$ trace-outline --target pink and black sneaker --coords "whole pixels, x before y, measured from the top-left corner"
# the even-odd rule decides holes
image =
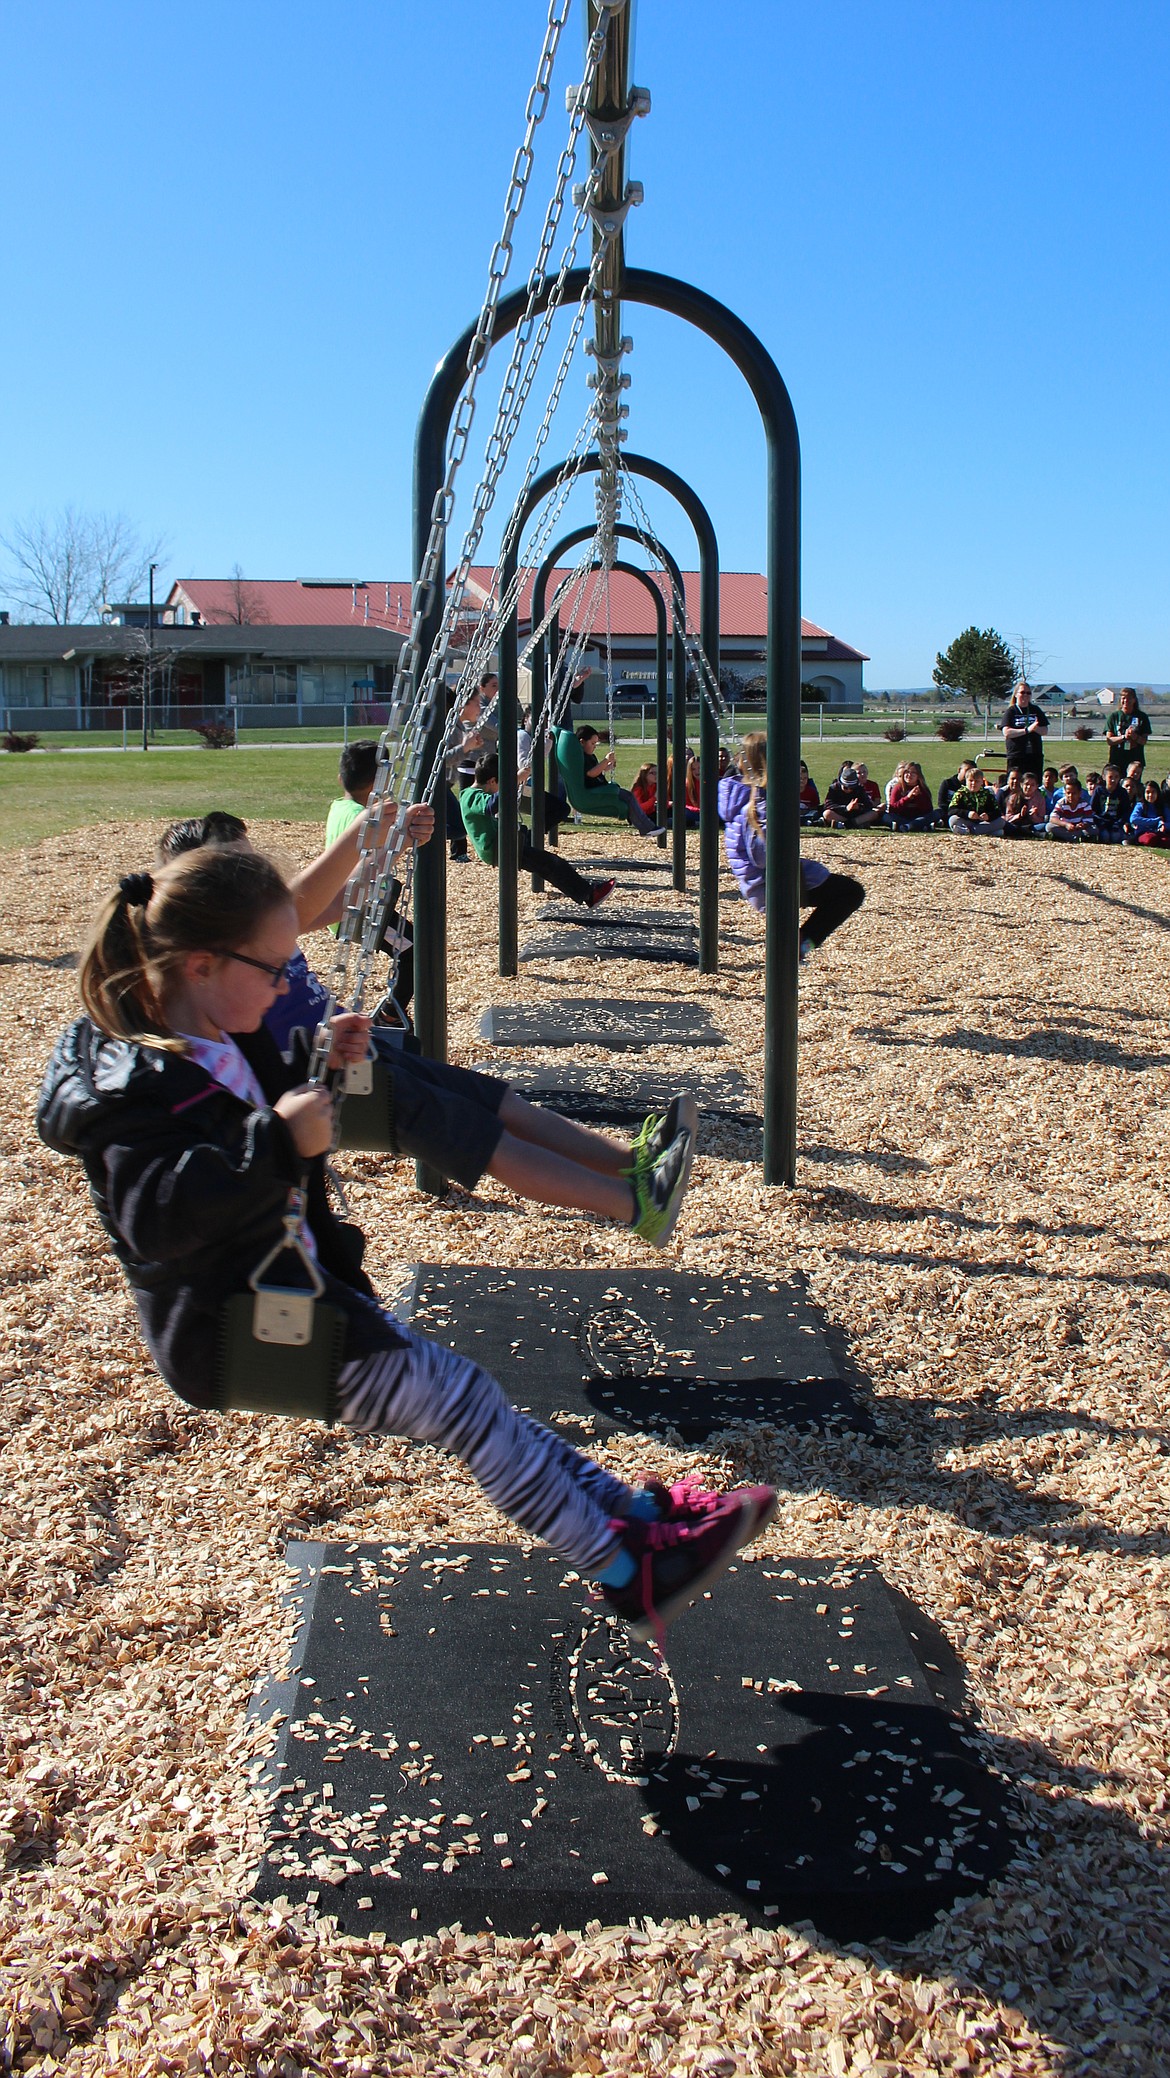
[[[744,1543],[752,1541],[774,1518],[778,1503],[776,1490],[766,1485],[747,1486],[732,1490],[724,1496],[705,1488],[696,1474],[690,1474],[670,1485],[652,1475],[637,1475],[635,1483],[639,1489],[652,1495],[659,1509],[659,1520],[666,1522],[698,1521],[709,1515],[724,1499],[746,1499],[751,1506],[753,1520]]]
[[[661,1639],[667,1625],[720,1577],[753,1532],[754,1508],[744,1493],[712,1497],[712,1505],[697,1519],[651,1522],[632,1520],[613,1523],[636,1567],[633,1579],[623,1588],[603,1587],[606,1605],[623,1621],[636,1640]]]

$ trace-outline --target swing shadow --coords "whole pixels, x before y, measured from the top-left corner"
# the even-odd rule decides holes
[[[927,1039],[908,1037],[882,1025],[855,1027],[855,1036],[887,1048],[916,1048],[923,1050],[939,1047],[981,1055],[1021,1060],[1090,1064],[1132,1073],[1170,1065],[1170,1053],[1135,1054],[1108,1038],[1085,1039],[1066,1025],[1035,1029],[1018,1037],[1003,1037],[962,1027]]]
[[[74,951],[52,956],[24,953],[17,954],[6,952],[0,952],[0,965],[28,965],[60,971],[76,970],[79,960],[79,954]]]
[[[1073,1549],[1080,1555],[1170,1558],[1170,1531],[1159,1529],[1130,1535],[1089,1514],[1078,1497],[1041,1494],[979,1464],[955,1469],[945,1462],[951,1453],[1014,1440],[1024,1441],[1070,1432],[1112,1445],[1126,1440],[1151,1445],[1170,1456],[1166,1433],[1152,1424],[1111,1422],[1077,1407],[1047,1406],[1039,1410],[1005,1410],[993,1387],[959,1399],[884,1393],[875,1396],[834,1323],[824,1329],[838,1378],[871,1409],[879,1425],[874,1433],[826,1426],[818,1437],[816,1458],[806,1463],[798,1431],[775,1429],[775,1439],[762,1451],[760,1430],[729,1427],[719,1442],[740,1475],[766,1479],[796,1496],[829,1492],[852,1506],[871,1508],[921,1506],[985,1534],[1026,1536],[1041,1543]],[[908,1475],[902,1470],[902,1443],[924,1446],[928,1464]]]
[[[1077,2070],[1120,2070],[1114,2055],[1158,2057],[1165,2049],[1163,1953],[1170,1939],[1170,1855],[1145,1835],[1123,1809],[1099,1802],[1100,1791],[1128,1787],[1124,1772],[1065,1762],[1041,1742],[980,1733],[978,1742],[996,1772],[980,1772],[973,1756],[965,1802],[986,1817],[997,1786],[1003,1795],[1005,1853],[977,1879],[951,1881],[933,1904],[939,1915],[930,1938],[930,1965],[906,1945],[912,1932],[891,1910],[869,1907],[870,1932],[859,1931],[860,1908],[854,1903],[848,1928],[834,1935],[829,1901],[794,1898],[793,1926],[812,1924],[837,1946],[858,1942],[906,1984],[920,1974],[947,1973],[957,1992],[1007,2004],[1054,2046],[1061,2066],[1075,2058]],[[930,1711],[858,1706],[839,1697],[805,1694],[795,1711],[811,1728],[798,1749],[780,1744],[756,1764],[736,1763],[735,1776],[748,1782],[754,1809],[785,1791],[780,1838],[808,1851],[790,1816],[826,1786],[812,1841],[819,1845],[826,1827],[839,1834],[850,1805],[838,1794],[859,1735],[888,1750],[917,1737],[925,1749],[933,1731]],[[722,1867],[728,1891],[742,1890],[718,1833],[718,1803],[687,1808],[705,1757],[677,1753],[642,1794],[649,1808],[671,1825],[674,1850],[710,1878]],[[1011,1931],[1010,1907],[1018,1899],[1059,1901],[1061,1922],[1052,1939],[1029,1947],[1026,1979]],[[1116,2015],[1117,2039],[1069,1970],[1070,1959],[1084,1952],[1112,1957],[1113,1968],[1094,1989],[1125,1990],[1126,2011]],[[1132,1937],[1120,1954],[1109,1940],[1110,1912],[1095,1884],[1076,1881],[1090,1870],[1108,1873],[1110,1903],[1123,1883],[1135,1908]],[[961,1907],[996,1877],[998,1909],[973,1927]],[[959,1917],[952,1931],[944,1915],[957,1906]]]
[[[1059,882],[1076,892],[1111,909],[1120,910],[1140,920],[1151,923],[1161,930],[1170,930],[1170,916],[1147,908],[1140,904],[1110,895],[1068,874],[1061,873],[1053,876]]]

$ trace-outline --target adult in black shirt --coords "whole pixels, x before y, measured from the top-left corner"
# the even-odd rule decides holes
[[[1151,731],[1150,720],[1137,703],[1136,690],[1130,686],[1120,690],[1117,708],[1112,710],[1107,721],[1108,762],[1125,771],[1134,762],[1144,767],[1146,749]]]
[[[1006,746],[1006,762],[1008,770],[1030,771],[1039,779],[1043,770],[1043,736],[1050,724],[1046,712],[1032,699],[1031,688],[1024,679],[1015,686],[1012,702],[1004,714],[1000,726]]]

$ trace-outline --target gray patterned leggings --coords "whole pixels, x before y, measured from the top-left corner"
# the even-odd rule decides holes
[[[344,1364],[337,1383],[337,1420],[358,1432],[392,1434],[445,1447],[465,1463],[491,1501],[523,1529],[541,1539],[587,1576],[597,1576],[614,1554],[616,1539],[610,1520],[629,1515],[633,1495],[628,1487],[511,1405],[497,1381],[475,1363],[394,1323],[403,1346]]]

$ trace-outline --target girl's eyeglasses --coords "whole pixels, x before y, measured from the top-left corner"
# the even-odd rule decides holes
[[[241,954],[235,951],[228,951],[223,956],[242,964],[245,964],[266,974],[274,988],[278,988],[288,977],[292,962],[292,958],[278,966],[267,963],[250,956]]]

